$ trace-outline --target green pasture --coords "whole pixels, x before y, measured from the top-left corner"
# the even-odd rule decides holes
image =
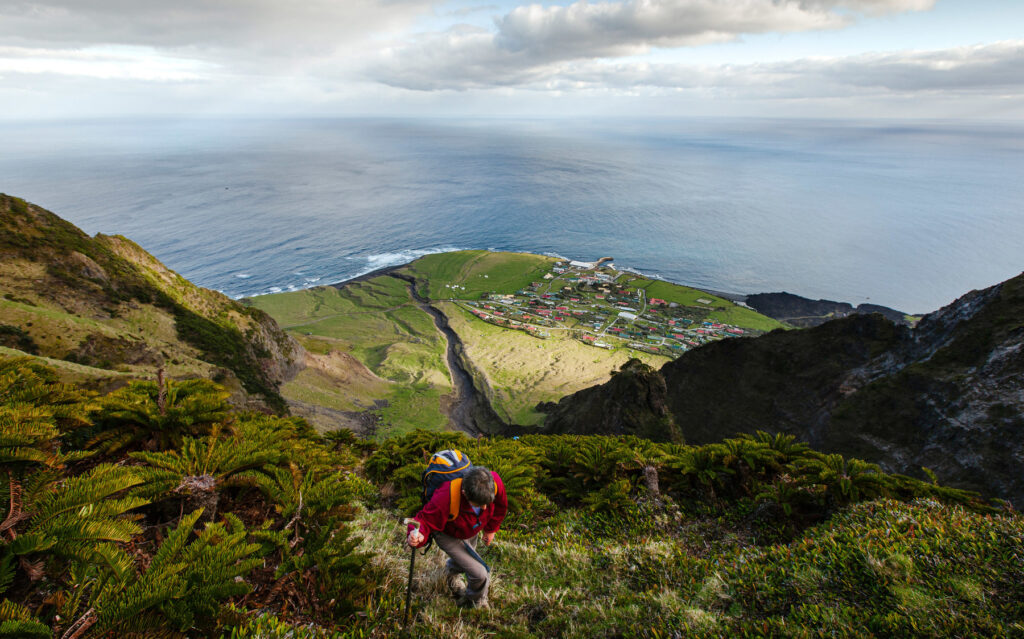
[[[531,254],[475,250],[433,254],[422,257],[406,267],[405,272],[428,284],[421,292],[433,299],[479,299],[482,294],[489,292],[511,293],[524,288],[534,281],[539,281],[557,259]],[[465,286],[465,290],[459,289],[454,291],[445,285]]]
[[[307,351],[322,357],[334,351],[350,354],[376,375],[395,384],[354,383],[350,380],[339,386],[337,376],[346,376],[344,369],[332,374],[306,375],[284,387],[286,397],[342,410],[356,410],[374,405],[375,400],[386,400],[387,406],[379,410],[381,435],[398,434],[417,427],[441,429],[448,423],[440,408],[440,397],[451,392],[452,387],[445,359],[446,341],[434,326],[432,318],[411,300],[406,283],[393,277],[381,276],[339,288],[327,287],[251,298],[251,304],[266,312],[302,342]]]

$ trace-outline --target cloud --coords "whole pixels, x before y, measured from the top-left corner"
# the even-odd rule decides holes
[[[744,34],[799,32],[842,28],[852,23],[857,14],[877,14],[931,9],[935,0],[633,0],[593,3],[581,0],[568,6],[521,5],[495,21],[495,31],[459,26],[442,33],[426,34],[414,41],[386,49],[372,70],[385,84],[423,90],[493,85],[504,86],[519,84],[548,74],[552,65],[567,61],[623,57],[645,53],[654,48],[689,47],[737,39]]]
[[[624,94],[646,91],[650,93],[681,92],[708,98],[739,100],[789,99],[810,100],[850,97],[906,97],[940,93],[948,97],[957,95],[1020,96],[1024,88],[1024,40],[931,51],[912,51],[865,54],[833,58],[811,58],[779,62],[706,66],[679,64],[652,64],[644,62],[589,60],[562,62],[521,67],[515,65],[501,66],[508,59],[487,59],[484,46],[475,65],[461,68],[457,82],[435,78],[433,89],[515,88],[551,92],[614,92]],[[424,88],[426,79],[432,77],[423,69],[409,70],[409,78]],[[479,34],[467,33],[465,37],[471,40]]]
[[[114,44],[191,51],[196,55],[216,56],[218,52],[245,53],[263,58],[289,57],[329,52],[341,44],[374,33],[407,26],[414,18],[434,4],[433,0],[305,0],[289,2],[278,0],[33,0],[0,0],[0,39],[9,44],[55,48],[67,48]]]
[[[983,93],[997,95],[1004,93],[1019,94],[1024,87],[1024,41],[1008,41],[990,44],[935,51],[916,51],[860,55],[838,58],[806,59],[766,64],[731,65],[701,67],[679,64],[608,64],[597,62],[567,65],[552,71],[543,79],[545,88],[581,89],[608,88],[623,90],[646,88],[711,91],[738,98],[818,98],[935,92],[950,94]]]
[[[154,55],[149,49],[132,47],[111,47],[86,50],[47,49],[0,46],[0,72],[24,74],[50,74],[76,76],[105,80],[110,79],[138,80],[156,82],[175,82],[199,80],[212,71],[212,66],[199,61]]]

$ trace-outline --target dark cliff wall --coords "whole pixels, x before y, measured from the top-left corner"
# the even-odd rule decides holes
[[[659,391],[663,382],[668,414],[688,443],[706,443],[756,429],[791,433],[821,450],[859,457],[882,465],[886,470],[923,477],[922,465],[932,469],[943,482],[1011,500],[1018,506],[1024,505],[1024,275],[967,296],[924,318],[915,329],[895,324],[880,315],[854,315],[800,331],[777,331],[758,338],[731,339],[701,347],[666,365],[635,393],[641,398]],[[610,383],[566,398],[544,423],[553,432],[616,432],[620,428],[599,408],[609,395],[621,396],[624,390]],[[588,415],[587,430],[582,431],[578,415]],[[649,419],[661,417],[654,410]]]

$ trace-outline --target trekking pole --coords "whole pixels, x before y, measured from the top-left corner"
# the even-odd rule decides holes
[[[411,547],[411,552],[407,590],[405,613],[403,625],[403,629],[408,627],[411,605],[411,591],[413,579],[416,551],[416,547]],[[415,524],[417,532],[419,529],[419,522],[413,519],[408,518],[403,520],[403,524]]]

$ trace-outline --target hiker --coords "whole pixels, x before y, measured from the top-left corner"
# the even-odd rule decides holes
[[[497,473],[480,466],[473,466],[461,481],[461,490],[453,495],[451,490],[452,482],[443,483],[414,518],[420,525],[409,524],[407,543],[414,548],[425,546],[431,537],[449,557],[446,566],[446,582],[459,607],[488,607],[489,572],[475,551],[478,539],[482,537],[484,545],[490,545],[507,512],[507,499],[504,485]],[[467,575],[466,586],[462,585],[462,574]]]

